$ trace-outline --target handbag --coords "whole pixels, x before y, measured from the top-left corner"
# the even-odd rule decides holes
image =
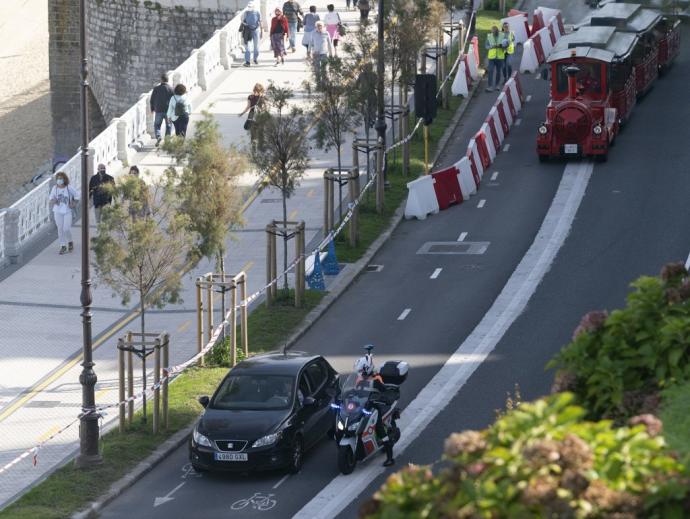
[[[337,26],[337,30],[340,37],[345,36],[347,32],[347,28],[341,23],[339,22]]]
[[[249,131],[251,128],[253,122],[254,121],[248,118],[244,123],[243,127],[245,128],[243,129]]]
[[[243,33],[245,29],[246,25],[244,22],[241,22],[239,28],[239,33]]]

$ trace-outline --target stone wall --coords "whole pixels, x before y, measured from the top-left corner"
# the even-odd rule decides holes
[[[91,138],[101,131],[112,118],[120,115],[135,103],[141,94],[148,91],[157,83],[161,73],[175,68],[187,58],[192,50],[199,47],[246,5],[247,0],[87,0],[87,32],[89,65]],[[52,111],[55,157],[70,157],[80,145],[79,62],[79,0],[49,0],[49,6],[51,107]]]
[[[147,91],[157,83],[161,73],[175,68],[187,58],[192,50],[200,46],[231,19],[236,11],[234,2],[222,2],[226,7],[222,8],[220,0],[177,0],[174,5],[167,6],[157,2],[126,0],[91,0],[89,15],[88,34],[92,67],[92,88],[106,121],[121,114],[139,99],[140,94]]]

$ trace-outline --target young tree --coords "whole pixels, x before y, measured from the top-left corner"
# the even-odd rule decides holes
[[[282,202],[283,222],[287,222],[287,201],[298,186],[309,164],[309,145],[307,139],[309,125],[307,117],[301,108],[289,103],[294,94],[290,88],[278,86],[271,82],[267,89],[265,97],[267,109],[259,113],[254,122],[256,134],[255,143],[250,152],[250,157],[260,177],[260,188],[273,187],[281,192]],[[286,272],[288,261],[288,238],[287,225],[285,223],[283,237],[283,265]],[[287,273],[284,273],[284,288],[288,290]]]
[[[93,240],[93,248],[95,255],[95,270],[98,278],[122,298],[122,305],[128,304],[133,294],[137,294],[139,298],[141,333],[143,338],[146,331],[146,307],[152,305],[160,308],[169,303],[177,303],[180,299],[181,279],[195,239],[194,233],[190,229],[189,217],[180,211],[179,193],[174,186],[166,182],[156,182],[150,189],[141,179],[128,175],[113,187],[113,203],[103,209],[97,235]],[[145,374],[145,359],[143,369]]]
[[[345,142],[347,133],[353,131],[358,122],[358,116],[348,101],[347,94],[351,88],[348,66],[338,57],[332,57],[327,59],[318,79],[314,73],[313,83],[306,83],[306,89],[312,100],[312,115],[315,122],[315,132],[313,137],[319,148],[325,151],[335,148],[337,159],[337,166],[339,173],[342,168],[342,148]],[[339,218],[342,219],[342,184],[339,182]],[[316,84],[320,78],[320,84]]]
[[[225,257],[228,231],[242,224],[240,191],[237,186],[237,179],[246,169],[248,163],[236,147],[224,148],[218,124],[209,112],[204,111],[202,120],[196,123],[193,136],[184,140],[178,139],[169,139],[163,148],[175,158],[177,167],[170,167],[166,172],[168,182],[175,185],[181,203],[180,210],[189,217],[191,229],[198,238],[192,250],[193,255],[215,260],[217,269],[225,275]]]
[[[377,117],[377,75],[375,69],[375,60],[377,45],[376,33],[370,30],[366,25],[362,24],[356,32],[352,33],[353,37],[345,40],[344,48],[347,58],[344,62],[347,71],[346,75],[351,81],[346,93],[349,105],[356,111],[363,126],[365,137],[368,142]],[[369,166],[369,155],[367,151],[367,175]]]

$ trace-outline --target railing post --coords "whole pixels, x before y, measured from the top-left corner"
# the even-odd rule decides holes
[[[273,226],[269,224],[266,227],[266,237],[267,241],[266,248],[266,281],[267,285],[266,294],[266,306],[269,307],[272,305],[273,294],[272,290],[272,286],[270,284],[272,280],[271,268],[272,264],[272,256],[276,253],[272,248],[272,243],[271,234],[273,231]]]
[[[230,354],[231,367],[235,366],[237,362],[237,358],[236,354],[237,348],[237,314],[236,310],[237,300],[237,284],[234,277],[232,281],[231,294],[231,311],[230,309],[232,332],[232,338],[230,346],[231,350]]]
[[[119,338],[117,346],[118,352],[118,378],[119,382],[118,393],[118,401],[120,402],[119,409],[119,432],[122,433],[125,431],[125,402],[124,404],[125,396],[125,359],[124,342],[122,338]]]
[[[128,161],[127,144],[127,122],[119,118],[114,118],[110,124],[117,124],[117,159],[123,162]]]
[[[360,189],[359,178],[359,170],[353,167],[350,173],[348,182],[350,203],[352,203],[352,215],[349,224],[349,236],[350,246],[355,247],[358,241],[358,219],[359,207],[354,205],[355,202],[359,196]]]
[[[140,101],[144,98],[144,102],[142,103],[146,122],[144,133],[147,133],[149,136],[154,135],[153,127],[154,123],[154,115],[150,108],[150,100],[151,92],[140,95]]]
[[[153,434],[157,434],[159,431],[160,409],[160,386],[161,354],[161,341],[160,336],[155,338],[154,351],[154,376],[153,385],[154,389],[153,402],[153,418],[152,422],[153,430]],[[143,337],[143,343],[146,343],[146,337]]]
[[[203,348],[203,337],[204,333],[203,326],[203,307],[202,290],[201,286],[203,278],[199,276],[196,281],[196,291],[197,313],[197,353],[201,352]],[[203,357],[201,357],[198,362],[198,366],[203,366]]]
[[[5,218],[5,252],[11,264],[15,264],[21,261],[20,228],[20,211],[16,208],[9,208],[6,213]],[[46,205],[48,202],[46,196]]]
[[[204,91],[207,90],[206,65],[206,53],[203,49],[197,50],[197,80],[199,85]]]
[[[167,431],[168,425],[168,394],[169,374],[168,370],[169,366],[169,343],[170,337],[168,333],[163,333],[163,355],[162,359],[163,365],[163,373],[164,379],[162,385],[162,389],[163,429]]]
[[[246,301],[247,295],[247,275],[243,271],[240,296],[242,302],[240,320],[241,318],[241,334],[243,350],[246,358],[249,356],[247,321],[248,317],[248,305]]]
[[[208,283],[207,290],[207,295],[206,299],[207,303],[207,341],[211,340],[213,334],[214,320],[214,301],[213,294],[212,279],[207,279]]]
[[[220,62],[223,68],[227,71],[230,67],[230,62],[228,54],[228,34],[226,30],[221,30],[219,35],[220,55]]]
[[[134,409],[134,402],[131,400],[134,395],[134,387],[133,364],[133,354],[131,350],[127,352],[127,389],[129,402],[128,403],[128,422],[131,427],[133,419]],[[131,348],[132,344],[132,332],[128,332],[126,342],[127,342],[127,346]]]
[[[178,72],[173,72],[172,78],[173,84],[173,88],[179,84],[181,83],[181,74]]]
[[[267,4],[267,0],[260,0],[260,11],[263,28],[264,32],[268,32],[269,27],[268,24],[269,17],[268,15]]]

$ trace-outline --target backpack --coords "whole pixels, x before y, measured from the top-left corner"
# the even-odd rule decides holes
[[[180,102],[180,99],[177,97],[175,97],[175,106],[174,113],[176,117],[181,117],[187,115],[185,109],[184,102]]]

